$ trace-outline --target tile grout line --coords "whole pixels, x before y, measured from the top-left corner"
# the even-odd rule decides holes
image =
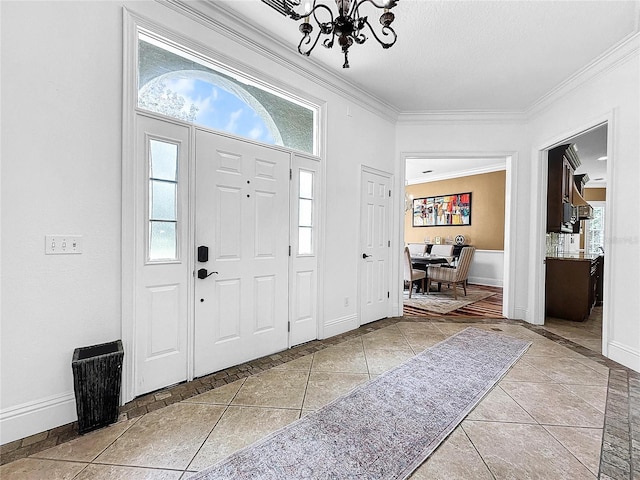
[[[598,473],[595,473],[581,460],[558,438],[548,429],[545,427],[548,425],[539,424],[560,446],[580,464],[588,471],[593,474],[593,478],[597,478]],[[568,428],[586,428],[584,427],[576,427],[572,426]],[[567,426],[559,425],[561,427],[565,427]],[[553,426],[552,424],[547,426]],[[599,430],[604,430],[602,429],[596,429]]]
[[[464,427],[463,422],[460,422],[460,427],[465,436],[469,441],[481,460],[487,469],[487,470],[494,480],[496,480],[495,474],[493,472],[479,451],[477,447],[473,441],[469,436]]]
[[[204,439],[202,443],[186,465],[184,469],[182,470],[183,474],[187,471],[197,456],[200,452],[215,429],[220,422],[224,415],[228,410],[231,404],[231,402],[238,392],[236,393],[230,402],[225,407],[222,413],[218,419],[214,424],[209,432]]]

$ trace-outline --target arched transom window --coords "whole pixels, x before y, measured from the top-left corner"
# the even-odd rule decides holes
[[[201,58],[141,31],[138,35],[138,107],[209,128],[268,144],[280,145],[312,154],[316,153],[315,139],[317,111],[313,108],[274,92],[250,79],[226,72]]]

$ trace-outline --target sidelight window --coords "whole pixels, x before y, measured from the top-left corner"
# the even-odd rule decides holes
[[[314,226],[314,214],[313,210],[314,200],[314,172],[306,171],[301,169],[299,173],[299,193],[298,204],[299,208],[298,223],[298,254],[303,255],[312,255],[314,252],[313,238]]]
[[[177,207],[178,179],[177,175],[178,163],[178,144],[153,139],[149,139],[149,223],[148,258],[152,261],[177,260]]]

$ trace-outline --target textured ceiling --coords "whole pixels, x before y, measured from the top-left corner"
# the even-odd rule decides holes
[[[462,1],[400,0],[393,10],[396,16],[394,26],[399,38],[396,45],[385,51],[371,37],[364,45],[354,45],[349,52],[351,69],[342,69],[343,57],[336,45],[331,51],[318,44],[307,61],[316,62],[369,92],[401,112],[460,111],[522,112],[591,62],[637,30],[640,9],[638,1],[597,0],[583,1]],[[243,20],[295,50],[300,38],[298,23],[279,14],[259,0],[212,0]],[[365,4],[361,11],[370,15],[372,24],[376,24],[380,11]],[[332,5],[334,0],[320,0]]]

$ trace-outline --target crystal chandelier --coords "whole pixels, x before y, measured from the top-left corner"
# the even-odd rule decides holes
[[[322,44],[327,48],[332,48],[336,39],[344,55],[345,60],[342,68],[349,68],[348,52],[353,43],[361,44],[369,38],[364,34],[368,30],[383,48],[387,49],[395,44],[397,36],[391,25],[396,16],[389,10],[396,6],[398,0],[387,0],[380,4],[372,0],[335,0],[337,12],[321,0],[262,0],[294,20],[302,20],[299,29],[303,36],[298,46],[298,51],[308,57],[322,37]],[[371,24],[367,16],[361,14],[360,9],[365,3],[384,11],[379,18],[380,28],[378,34]]]

